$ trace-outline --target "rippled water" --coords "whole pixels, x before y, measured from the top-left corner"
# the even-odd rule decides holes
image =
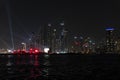
[[[40,55],[0,55],[0,80],[14,80],[12,79],[19,80],[39,80],[69,80],[73,79],[78,80],[90,80],[88,79],[100,80],[105,78],[107,80],[113,79],[115,80],[119,78],[120,70],[120,58],[117,54],[117,56],[99,56],[101,55],[97,56],[77,55],[53,55],[44,54]]]
[[[49,61],[47,57],[49,56],[47,55],[48,56],[44,55],[1,55],[0,58],[0,78],[1,78],[0,80],[3,79],[7,79],[5,80],[10,79],[20,79],[27,80],[32,79],[43,78],[47,78],[48,73],[49,75],[48,69]]]

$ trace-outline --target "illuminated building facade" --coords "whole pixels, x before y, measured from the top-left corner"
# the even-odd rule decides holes
[[[48,49],[49,48],[53,54],[54,53],[59,52],[60,53],[64,52],[68,52],[68,31],[65,29],[64,22],[63,22],[59,24],[59,26],[52,24],[54,25],[48,24],[47,26],[43,27],[41,27],[39,33],[38,34],[34,33],[32,34],[30,40],[30,45],[29,43],[30,47],[31,48],[35,48],[33,47],[38,48],[39,48],[43,50],[47,48]]]
[[[56,48],[57,44],[56,46],[57,40],[56,36],[57,36],[56,32],[57,30],[56,29],[52,29],[51,42],[52,40],[51,44],[52,42],[51,48],[53,53],[57,52],[56,51]]]
[[[119,37],[116,42],[116,52],[119,53],[120,53],[120,37]]]
[[[109,53],[115,52],[115,41],[114,28],[107,28],[106,31],[106,52]]]
[[[65,28],[64,23],[60,23],[61,27],[61,29],[59,30],[61,30],[59,38],[60,42],[60,52],[64,52],[62,53],[67,52],[68,52],[68,45],[67,47],[68,43],[67,38],[68,40],[67,34],[67,30]]]
[[[52,25],[50,24],[48,24],[47,29],[45,32],[47,33],[46,38],[46,44],[45,45],[50,48],[52,48]]]

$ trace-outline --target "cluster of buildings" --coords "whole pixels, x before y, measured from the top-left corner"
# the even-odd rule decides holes
[[[72,45],[70,50],[72,51],[70,52],[77,53],[89,54],[92,53],[115,53],[119,54],[120,52],[120,37],[118,33],[117,35],[117,30],[116,30],[113,28],[106,28],[105,31],[106,35],[105,33],[105,40],[101,42],[103,43],[97,44],[99,43],[94,43],[96,42],[89,37],[84,38],[82,37],[79,38],[77,37],[74,38],[74,42],[73,45]]]
[[[63,22],[58,25],[60,26],[55,27],[54,25],[50,24],[49,24],[45,27],[43,27],[41,28],[39,33],[36,35],[37,34],[33,33],[28,43],[27,44],[27,48],[38,48],[42,51],[47,48],[47,50],[51,52],[52,53],[80,53],[84,54],[95,53],[120,53],[120,36],[119,38],[116,34],[116,30],[113,28],[109,28],[105,29],[106,35],[105,34],[105,39],[102,43],[102,44],[97,45],[93,39],[89,37],[74,36],[72,39],[70,34],[69,36],[68,30],[66,30],[64,23],[65,22]]]
[[[75,36],[73,41],[71,42],[70,51],[70,52],[75,53],[84,53],[82,54],[86,53],[86,54],[95,52],[96,43],[95,42],[92,38],[88,37],[78,37],[80,36],[77,37]]]
[[[63,21],[61,24],[60,22],[60,24],[56,26],[57,25],[48,24],[47,26],[43,27],[41,27],[40,32],[36,34],[37,33],[33,33],[28,43],[27,44],[27,48],[38,48],[42,51],[44,51],[45,48],[45,50],[48,49],[46,50],[51,51],[51,53],[88,53],[86,54],[90,53],[94,53],[93,52],[95,53],[95,48],[97,46],[95,46],[96,44],[94,40],[91,40],[93,39],[89,37],[85,37],[70,35],[68,31],[65,27],[65,25]]]
[[[46,48],[53,53],[64,53],[68,52],[68,32],[65,28],[64,22],[61,23],[57,26],[53,26],[52,24],[48,24],[47,26],[41,28],[39,33],[36,33],[38,34],[33,33],[28,44],[27,42],[28,45],[28,48],[34,48],[34,47],[38,48],[43,51],[45,50],[43,49],[47,49]]]
[[[78,36],[70,35],[68,30],[65,27],[65,25],[63,21],[62,23],[58,23],[60,24],[56,26],[56,25],[49,24],[43,27],[41,27],[38,33],[33,32],[31,35],[31,36],[27,42],[23,43],[20,44],[18,49],[25,51],[27,51],[32,48],[35,49],[37,49],[43,52],[60,53],[80,53],[84,54],[99,53],[120,53],[120,37],[116,34],[116,30],[113,28],[109,28],[105,29],[106,34],[105,36],[105,40],[101,43],[99,44],[94,41],[96,40],[94,40],[90,37],[83,37],[79,35]],[[0,53],[8,53],[9,51],[10,50],[0,49]]]

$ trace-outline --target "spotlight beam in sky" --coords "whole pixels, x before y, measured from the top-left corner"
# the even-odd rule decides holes
[[[11,39],[12,47],[13,51],[14,49],[14,40],[13,35],[12,22],[12,18],[11,13],[10,4],[9,0],[6,0],[6,4],[5,7],[6,5],[6,10],[8,18],[9,26]]]

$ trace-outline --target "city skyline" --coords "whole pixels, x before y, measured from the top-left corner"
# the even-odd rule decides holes
[[[29,38],[32,32],[39,32],[39,28],[47,26],[49,23],[55,26],[57,26],[62,22],[60,21],[64,21],[65,25],[65,27],[71,34],[76,35],[95,37],[95,40],[99,40],[105,37],[105,28],[110,26],[111,27],[115,27],[115,29],[119,31],[120,27],[119,29],[119,9],[120,7],[118,3],[120,2],[118,1],[103,1],[99,2],[94,0],[90,1],[80,1],[82,2],[68,1],[70,2],[64,1],[59,2],[53,1],[54,2],[48,1],[44,2],[46,1],[28,0],[30,1],[24,0],[4,0],[0,1],[0,12],[1,10],[0,19],[0,26],[1,28],[0,33],[1,33],[0,37],[1,47],[4,46],[6,47],[7,45],[10,46],[11,44],[10,37],[9,22],[11,22],[11,24],[13,31],[15,42],[21,41],[25,41],[26,38]],[[9,10],[7,11],[6,7],[9,7]],[[8,13],[10,17],[10,21],[8,18]]]

